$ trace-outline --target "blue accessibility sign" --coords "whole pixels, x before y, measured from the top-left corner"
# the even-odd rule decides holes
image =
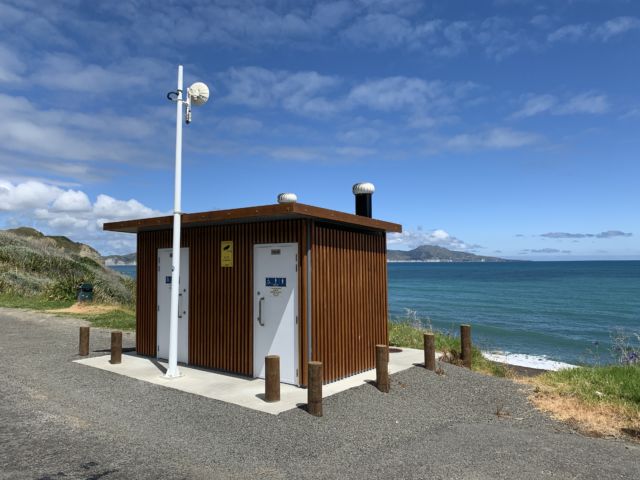
[[[286,277],[266,277],[265,279],[265,283],[266,287],[286,287]]]

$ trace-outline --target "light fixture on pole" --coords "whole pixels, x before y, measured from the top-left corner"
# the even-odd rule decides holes
[[[209,97],[209,88],[203,83],[197,82],[187,89],[187,98],[183,101],[183,66],[179,64],[177,91],[167,93],[167,99],[176,102],[177,107],[176,126],[175,171],[174,196],[173,229],[172,264],[170,322],[168,367],[165,374],[165,378],[174,378],[180,376],[177,364],[178,348],[178,316],[180,265],[181,219],[181,185],[182,163],[182,126],[183,114],[186,125],[191,123],[191,105],[199,106],[206,103]]]

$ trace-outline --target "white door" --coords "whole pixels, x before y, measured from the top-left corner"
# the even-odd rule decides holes
[[[171,297],[172,263],[172,249],[158,249],[157,269],[158,273],[157,284],[157,358],[167,359],[169,355],[169,340]],[[180,248],[180,271],[178,313],[178,362],[188,363],[188,318],[189,296],[189,248]]]
[[[262,244],[254,246],[254,282],[253,327],[254,346],[253,350],[254,364],[254,377],[265,378],[265,355],[280,355],[280,382],[298,385],[298,332],[297,263],[298,243],[288,243],[286,244]]]

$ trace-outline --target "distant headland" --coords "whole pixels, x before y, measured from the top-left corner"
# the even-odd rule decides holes
[[[388,250],[388,254],[387,261],[391,263],[402,262],[435,263],[453,263],[482,262],[514,262],[518,260],[512,260],[488,256],[482,256],[460,251],[455,251],[442,247],[430,245],[423,245],[409,251],[395,250]]]

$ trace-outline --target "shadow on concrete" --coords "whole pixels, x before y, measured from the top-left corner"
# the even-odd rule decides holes
[[[150,358],[149,361],[163,374],[165,374],[167,370],[165,366],[164,366],[156,359]]]
[[[110,347],[109,349],[105,349],[95,350],[91,351],[94,353],[110,353],[111,351]],[[125,353],[131,352],[135,352],[135,347],[128,347],[126,348],[122,348],[122,352]]]

